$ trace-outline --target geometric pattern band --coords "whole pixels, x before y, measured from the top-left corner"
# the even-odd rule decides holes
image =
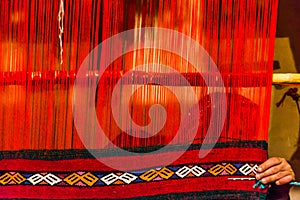
[[[189,164],[174,166],[169,166],[144,170],[128,172],[110,171],[111,172],[103,171],[87,171],[65,172],[22,172],[0,171],[0,186],[17,185],[48,186],[71,186],[86,187],[97,186],[124,185],[136,183],[160,181],[175,179],[199,178],[204,177],[209,177],[228,176],[228,178],[239,178],[242,180],[246,180],[255,176],[258,167],[258,163],[223,162],[225,163],[195,164]]]

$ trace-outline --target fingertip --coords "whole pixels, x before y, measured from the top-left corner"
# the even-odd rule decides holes
[[[260,180],[260,175],[258,174],[255,176],[257,180]]]

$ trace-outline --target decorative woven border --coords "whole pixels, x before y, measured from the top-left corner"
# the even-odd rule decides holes
[[[163,181],[181,179],[224,176],[233,177],[238,177],[242,180],[249,180],[246,178],[252,178],[255,176],[258,165],[257,163],[235,163],[224,162],[220,163],[214,163],[192,164],[177,166],[170,166],[130,172],[120,172],[116,171],[110,172],[100,172],[102,171],[94,172],[87,171],[67,172],[4,172],[0,172],[0,185],[4,186],[15,185],[54,186],[73,186],[84,187],[118,185],[122,185],[138,183],[144,183],[158,181]]]

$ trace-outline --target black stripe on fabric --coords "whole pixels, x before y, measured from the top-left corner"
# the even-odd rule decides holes
[[[0,159],[19,159],[42,160],[64,160],[79,159],[83,159],[94,158],[93,154],[98,155],[109,157],[110,156],[123,156],[114,149],[89,150],[85,149],[71,149],[69,150],[30,150],[8,151],[0,151]],[[231,142],[217,143],[213,148],[256,148],[260,149],[267,150],[268,145],[267,145],[266,141],[241,141],[237,142]],[[156,146],[154,147],[141,147],[124,149],[131,152],[142,153],[146,153],[160,149]],[[183,146],[178,145],[174,145],[169,148],[169,152],[176,151],[184,150]],[[197,150],[201,148],[201,144],[192,144],[187,150]],[[204,145],[203,148],[210,147],[210,145]]]
[[[174,193],[161,195],[142,197],[132,198],[128,198],[131,200],[162,200],[160,199],[169,200],[199,200],[197,199],[206,200],[222,200],[226,199],[235,200],[265,200],[266,198],[266,194],[264,193],[255,192],[247,191],[222,191],[218,190],[218,191],[195,192],[187,193]]]
[[[126,200],[179,200],[222,200],[226,199],[235,200],[266,200],[267,198],[265,193],[254,192],[248,191],[238,191],[234,190],[236,191],[211,191],[201,192],[179,193],[175,193],[165,194],[153,196],[144,196],[132,198],[126,198]],[[15,199],[15,200],[19,199],[21,199],[28,200],[25,198],[13,198],[10,200]],[[88,200],[104,200],[101,198],[97,199],[93,198]],[[72,198],[72,200],[82,200],[79,198]],[[109,199],[105,198],[105,200],[111,200],[113,199]],[[37,199],[41,199],[43,198],[39,198]]]

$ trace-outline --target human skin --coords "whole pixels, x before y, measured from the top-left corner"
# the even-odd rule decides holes
[[[277,185],[283,185],[295,180],[295,174],[291,166],[286,160],[286,159],[278,157],[273,157],[271,158],[270,158],[259,166],[257,172],[256,178],[257,180],[261,180],[263,184],[275,183]]]

